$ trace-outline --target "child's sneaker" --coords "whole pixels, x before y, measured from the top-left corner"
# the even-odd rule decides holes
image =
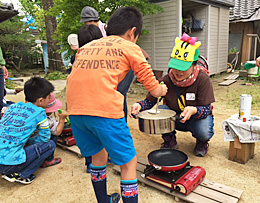
[[[91,163],[89,163],[87,164],[87,168],[86,172],[89,173],[91,172]]]
[[[48,161],[44,161],[42,165],[41,164],[41,168],[44,168],[58,164],[61,162],[61,158],[55,158],[52,160]]]
[[[20,177],[17,173],[13,173],[15,174],[6,175],[2,175],[2,179],[3,178],[8,181],[11,182],[18,182],[24,184],[28,184],[32,183],[35,178],[35,175],[31,174],[28,178],[24,178],[24,179]]]
[[[111,199],[110,198],[110,203],[119,203],[120,202],[120,198],[121,198],[119,193],[113,193],[112,195],[108,195]]]
[[[111,157],[108,157],[107,164],[112,163],[111,159],[109,158]]]

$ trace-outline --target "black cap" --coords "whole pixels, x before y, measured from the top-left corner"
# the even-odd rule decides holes
[[[81,12],[81,18],[80,22],[82,23],[83,22],[93,21],[97,21],[99,17],[99,14],[94,8],[86,6],[86,7],[83,8]]]

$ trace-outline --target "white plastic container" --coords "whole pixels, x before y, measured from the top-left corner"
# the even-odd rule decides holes
[[[247,70],[248,75],[256,75],[258,71],[258,67],[256,66]],[[247,61],[247,63],[256,64],[256,61]]]
[[[252,96],[247,94],[243,94],[241,95],[240,96],[240,104],[239,115],[239,119],[247,121],[250,119],[251,111],[252,100]]]

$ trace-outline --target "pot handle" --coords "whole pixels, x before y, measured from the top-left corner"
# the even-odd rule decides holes
[[[177,115],[173,117],[170,118],[175,122],[183,119],[184,117],[179,116],[181,115]]]
[[[141,174],[141,177],[144,178],[148,176],[152,173],[157,170],[156,168],[152,167],[149,168],[144,170],[144,173]]]
[[[135,120],[136,119],[139,117],[137,115],[131,114]]]

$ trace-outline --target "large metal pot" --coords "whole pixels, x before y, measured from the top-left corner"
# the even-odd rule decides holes
[[[149,113],[149,110],[142,111],[134,117],[138,118],[139,128],[140,131],[149,134],[161,134],[168,133],[174,131],[175,127],[175,121],[178,120],[183,119],[178,116],[176,116],[176,112],[172,110],[164,109],[159,109],[159,112],[155,114],[153,113]]]

